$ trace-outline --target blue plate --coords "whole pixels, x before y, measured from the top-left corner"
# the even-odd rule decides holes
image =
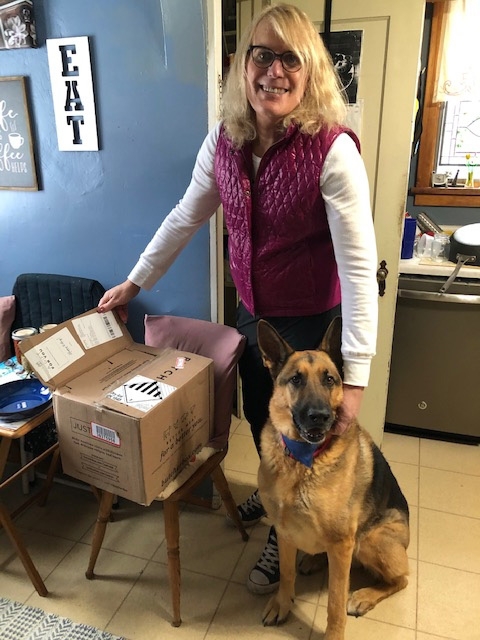
[[[39,380],[32,378],[5,383],[0,385],[0,418],[7,422],[21,420],[29,418],[43,411],[51,402],[52,394],[49,388],[44,386]]]

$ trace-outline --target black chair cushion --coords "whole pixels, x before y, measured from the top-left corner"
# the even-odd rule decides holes
[[[16,313],[12,329],[23,327],[34,327],[38,329],[41,325],[53,323],[59,324],[73,317],[81,314],[97,306],[98,302],[105,292],[104,288],[98,281],[86,278],[53,274],[27,273],[18,276],[12,292],[16,298]]]

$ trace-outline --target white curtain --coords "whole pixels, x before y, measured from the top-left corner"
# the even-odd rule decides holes
[[[443,24],[441,55],[437,83],[434,97],[434,101],[443,101],[451,99],[474,100],[480,100],[480,0],[445,0],[445,7],[446,12]]]

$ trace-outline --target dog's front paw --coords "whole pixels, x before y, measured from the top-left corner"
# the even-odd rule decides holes
[[[347,614],[353,616],[358,617],[362,616],[375,606],[375,601],[372,601],[371,593],[373,589],[364,588],[353,592],[350,597],[347,604]]]
[[[282,602],[278,594],[270,599],[263,612],[262,621],[264,626],[270,626],[282,624],[288,616],[294,599],[288,599]]]

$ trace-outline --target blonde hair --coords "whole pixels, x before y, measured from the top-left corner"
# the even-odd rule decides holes
[[[304,12],[292,5],[280,4],[265,9],[256,16],[240,41],[223,90],[222,116],[227,135],[236,147],[240,147],[247,141],[256,139],[255,114],[247,98],[246,87],[246,63],[249,49],[259,22],[266,21],[274,32],[288,47],[300,57],[306,78],[305,92],[300,104],[289,114],[285,117],[282,124],[286,127],[293,122],[298,124],[302,132],[313,135],[325,126],[329,128],[344,121],[346,113],[346,106],[344,93],[330,56],[315,26]]]

